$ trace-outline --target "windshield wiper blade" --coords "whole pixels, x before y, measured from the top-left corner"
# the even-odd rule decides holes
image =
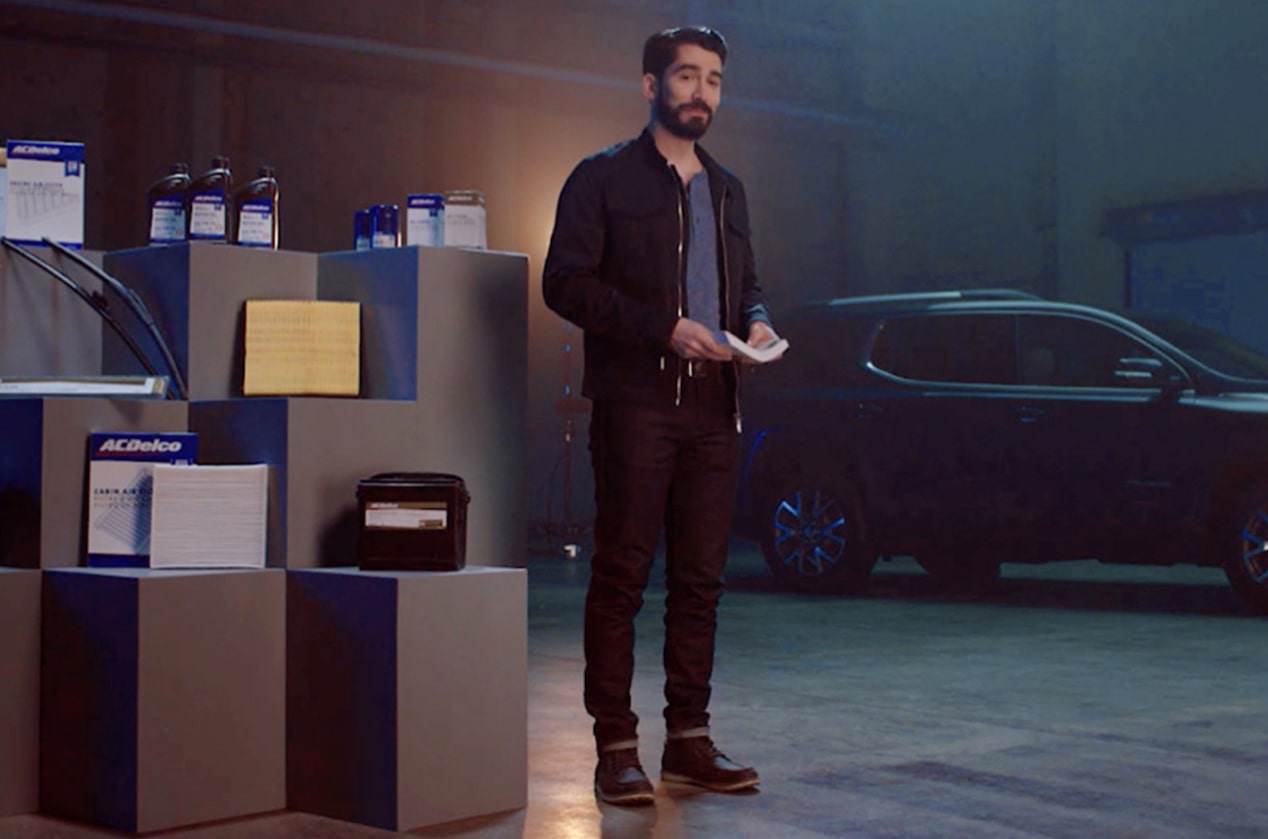
[[[53,277],[66,286],[97,313],[120,338],[149,374],[156,377],[161,375],[130,334],[119,323],[100,294],[91,293],[76,281],[56,267],[28,250],[7,237],[1,237],[0,242],[5,248],[22,257]],[[168,397],[174,396],[169,389]]]
[[[171,349],[156,320],[144,302],[135,291],[107,272],[78,253],[46,237],[42,241],[59,254],[69,258],[114,290],[142,322],[163,356],[165,364],[169,370],[177,399],[187,399],[187,387]]]

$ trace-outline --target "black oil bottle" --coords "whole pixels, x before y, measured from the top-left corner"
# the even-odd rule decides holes
[[[263,166],[258,169],[257,177],[243,186],[233,195],[233,215],[235,219],[235,240],[238,245],[252,247],[277,249],[279,245],[279,189],[274,170],[272,166]]]
[[[229,241],[230,227],[229,219],[232,178],[229,158],[219,156],[212,159],[211,169],[190,183],[189,194],[188,235],[189,241],[216,242],[225,242]]]
[[[177,163],[172,165],[169,174],[152,184],[146,194],[148,234],[148,243],[152,245],[167,244],[185,241],[187,236],[186,210],[191,179],[188,163]]]

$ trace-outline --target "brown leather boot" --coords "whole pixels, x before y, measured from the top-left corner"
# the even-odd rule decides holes
[[[595,774],[595,791],[598,798],[608,803],[626,806],[646,806],[654,803],[654,790],[640,763],[637,747],[601,752]]]
[[[719,751],[708,736],[670,738],[666,740],[662,761],[662,781],[694,785],[716,792],[738,792],[754,788],[761,782],[755,769],[738,764]]]

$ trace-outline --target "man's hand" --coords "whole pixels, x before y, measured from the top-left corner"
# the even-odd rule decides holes
[[[750,326],[746,342],[751,347],[758,348],[768,343],[777,339],[777,335],[771,327],[763,321],[753,321]]]
[[[701,323],[685,318],[679,318],[670,339],[670,345],[674,352],[684,359],[697,360],[729,361],[733,358],[730,348],[717,342],[712,332]]]
[[[762,321],[753,321],[750,325],[746,342],[749,347],[760,348],[774,341],[778,340],[778,336],[770,325]],[[737,358],[743,363],[751,365],[760,363],[746,358],[737,354]],[[771,361],[777,360],[783,356],[782,351],[779,356],[775,357]]]

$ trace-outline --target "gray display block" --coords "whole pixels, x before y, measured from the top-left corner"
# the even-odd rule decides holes
[[[411,247],[322,255],[319,266],[319,294],[322,299],[359,301],[363,309],[363,394],[377,398],[414,400],[415,424],[408,440],[384,439],[390,449],[405,454],[401,462],[420,463],[425,470],[456,473],[464,479],[471,494],[468,525],[469,554],[490,565],[519,565],[526,554],[527,530],[526,476],[528,303],[527,256],[454,248]]]
[[[356,565],[357,482],[373,472],[427,467],[426,448],[418,445],[417,414],[414,404],[403,402],[325,398],[272,398],[193,403],[190,407],[190,430],[199,434],[199,462],[205,464],[266,463],[270,465],[267,566],[272,567],[305,568]]]
[[[48,814],[131,832],[145,832],[281,809],[285,806],[285,573],[271,570],[159,571],[144,569],[63,569],[44,572],[42,605],[43,647],[40,694],[40,810]]]
[[[134,290],[146,304],[167,339],[188,386],[188,399],[225,399],[242,395],[243,351],[243,303],[251,299],[317,299],[317,256],[313,254],[196,243],[153,247],[108,253],[104,259],[104,268]],[[102,371],[111,374],[138,373],[143,369],[115,335],[103,332]],[[107,296],[123,324],[128,326],[152,360],[162,358],[140,324],[110,292]]]
[[[0,633],[0,817],[35,812],[38,808],[39,694],[40,638],[40,571],[0,568],[0,614],[3,618]]]
[[[0,449],[0,539],[0,565],[29,568],[75,567],[83,563],[86,483],[89,433],[111,431],[185,431],[189,406],[184,402],[134,399],[76,398],[0,399],[0,428],[4,428],[5,440]]]
[[[89,376],[100,374],[103,321],[88,305],[78,299],[72,290],[38,267],[5,249],[0,249],[0,345],[0,376]],[[61,269],[90,293],[99,291],[100,283],[94,276],[44,247],[28,247],[30,252]],[[100,252],[83,252],[84,256],[99,265],[102,261]]]
[[[293,809],[393,830],[405,830],[527,806],[527,714],[526,573],[523,569],[471,568],[455,572],[362,572],[350,569],[288,571],[287,636],[287,802]]]

